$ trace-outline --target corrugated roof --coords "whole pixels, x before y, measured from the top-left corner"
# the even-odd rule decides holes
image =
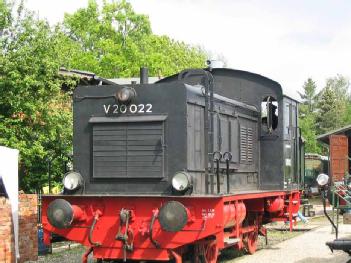
[[[329,136],[332,135],[338,135],[342,134],[347,136],[350,137],[351,137],[351,124],[348,125],[338,129],[333,130],[324,134],[317,136],[317,140],[321,141],[321,142],[329,144]]]
[[[78,76],[85,85],[110,85],[115,84],[107,79],[97,76],[96,74],[91,72],[74,69],[70,69],[70,70],[63,67],[62,66],[59,70],[59,74],[63,75],[74,76]]]

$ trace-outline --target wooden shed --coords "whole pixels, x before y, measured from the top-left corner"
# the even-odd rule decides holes
[[[329,158],[330,162],[329,171],[329,175],[331,176],[332,182],[344,181],[345,177],[350,174],[350,160],[349,156],[351,151],[351,124],[342,128],[328,132],[317,137],[317,140],[321,142],[328,147],[329,151]]]

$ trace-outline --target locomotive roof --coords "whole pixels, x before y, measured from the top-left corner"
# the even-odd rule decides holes
[[[212,75],[217,76],[215,75],[219,75],[222,73],[230,73],[234,74],[239,75],[244,79],[247,78],[251,78],[249,79],[255,78],[258,80],[264,81],[265,82],[269,82],[274,85],[278,87],[282,90],[282,89],[281,85],[277,82],[271,79],[259,74],[254,73],[247,71],[240,70],[227,68],[213,68],[211,71]],[[162,79],[156,82],[157,83],[167,82],[174,81],[178,80],[178,74],[174,74],[174,75],[169,76]],[[208,68],[204,68],[204,70],[209,70]]]
[[[215,93],[214,95],[214,99],[238,106],[244,108],[257,112],[258,112],[258,109],[253,105],[248,104],[243,102],[232,99],[219,95]],[[200,86],[194,85],[196,86],[192,85],[185,84],[187,90],[195,94],[199,95],[203,95],[203,92]]]
[[[210,71],[214,77],[218,76],[219,77],[225,75],[232,75],[239,79],[248,80],[255,82],[260,83],[267,86],[273,86],[277,91],[277,92],[282,94],[283,96],[288,98],[298,103],[300,103],[301,102],[297,99],[285,94],[283,89],[282,87],[278,82],[259,74],[247,71],[228,68],[214,68]],[[154,83],[160,83],[177,81],[178,79],[178,73],[173,75],[172,75],[159,80]],[[208,67],[203,69],[209,71]]]

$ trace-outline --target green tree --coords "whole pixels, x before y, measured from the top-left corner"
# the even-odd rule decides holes
[[[26,191],[33,191],[47,183],[47,160],[51,159],[53,177],[57,182],[62,175],[62,168],[65,157],[71,148],[71,123],[70,96],[61,92],[61,87],[64,82],[71,87],[75,81],[58,76],[58,70],[65,58],[61,51],[61,40],[63,35],[55,29],[51,29],[47,22],[38,20],[20,5],[15,16],[11,16],[16,13],[5,3],[0,6],[5,6],[8,17],[0,32],[0,44],[1,48],[0,65],[0,144],[20,150],[20,188]]]
[[[327,79],[326,87],[333,89],[337,98],[339,113],[337,113],[342,115],[342,119],[340,122],[340,127],[351,123],[351,99],[349,90],[350,84],[349,80],[345,77],[339,74],[335,77]]]
[[[314,116],[310,114],[311,115],[307,115],[303,118],[300,118],[299,125],[301,129],[302,135],[305,140],[305,152],[308,153],[320,153],[321,149],[317,143],[316,136],[316,128],[315,130],[316,121]]]
[[[350,107],[349,82],[343,75],[338,75],[332,78],[327,78],[326,85],[322,91],[318,95],[318,100],[317,123],[316,127],[319,134],[322,134],[331,130],[340,128],[347,124],[350,119],[350,116],[348,116],[348,110]]]
[[[345,77],[339,74],[336,77],[328,78],[326,82],[326,87],[324,88],[329,88],[333,90],[338,99],[345,102],[346,100],[350,99],[349,87],[350,85],[349,80]]]
[[[11,7],[9,3],[4,0],[0,0],[0,29],[3,34],[4,32],[3,30],[7,27],[11,20]]]
[[[160,76],[172,74],[184,68],[204,66],[205,53],[198,48],[171,39],[165,36],[157,36],[152,33],[148,17],[134,12],[131,5],[125,1],[108,3],[104,2],[101,9],[94,1],[89,1],[87,8],[80,9],[72,15],[66,15],[63,23],[52,28],[46,21],[38,19],[31,13],[27,11],[21,1],[17,10],[13,10],[14,3],[0,0],[0,145],[16,148],[20,150],[20,187],[26,191],[33,191],[47,184],[47,167],[50,160],[53,180],[59,183],[62,179],[63,165],[67,155],[71,152],[72,128],[71,100],[70,92],[79,80],[58,75],[59,66],[92,71],[104,77],[129,77],[139,75],[139,66],[149,66],[151,74]],[[68,92],[62,92],[63,85]]]
[[[351,125],[351,100],[348,100],[347,103],[346,109],[345,120],[344,118],[345,124],[349,125],[350,123]]]
[[[339,107],[341,106],[335,91],[331,87],[327,86],[322,92],[320,96],[320,99],[318,103],[318,111],[316,119],[317,123],[316,127],[319,134],[322,134],[332,130],[343,126],[344,109]]]
[[[317,87],[314,81],[310,78],[309,77],[305,83],[304,82],[303,89],[303,93],[299,92],[298,92],[303,102],[303,105],[307,106],[303,108],[306,108],[311,114],[314,110],[315,103],[316,97],[316,89]]]
[[[315,129],[316,123],[315,111],[316,95],[316,85],[314,81],[309,77],[308,80],[304,83],[303,88],[303,92],[301,93],[299,92],[302,102],[299,108],[299,125],[301,129],[302,135],[305,140],[305,148],[306,152],[315,153],[319,153],[320,149],[317,143],[316,138],[316,127]]]
[[[192,67],[203,67],[206,57],[206,53],[197,47],[190,46],[184,43],[172,40],[166,36],[158,36],[152,33],[149,18],[144,15],[135,13],[130,4],[124,0],[116,2],[111,2],[104,1],[101,8],[94,0],[90,0],[87,7],[79,9],[73,15],[66,14],[63,25],[63,29],[69,38],[73,41],[75,46],[70,65],[72,67],[94,72],[101,76],[113,78],[118,77],[127,77],[138,76],[140,67],[145,66],[149,67],[150,75],[159,76],[166,76],[177,72],[185,68]]]

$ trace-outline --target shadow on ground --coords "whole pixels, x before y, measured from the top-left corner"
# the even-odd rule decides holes
[[[331,260],[337,262],[342,262],[342,259],[346,256],[342,255],[338,255],[340,256],[337,256],[332,259],[328,258],[329,259],[323,258],[311,258],[313,257],[303,259],[303,260],[296,261],[295,263],[331,263]],[[346,261],[344,262],[346,263],[351,263],[351,259],[350,259]]]

